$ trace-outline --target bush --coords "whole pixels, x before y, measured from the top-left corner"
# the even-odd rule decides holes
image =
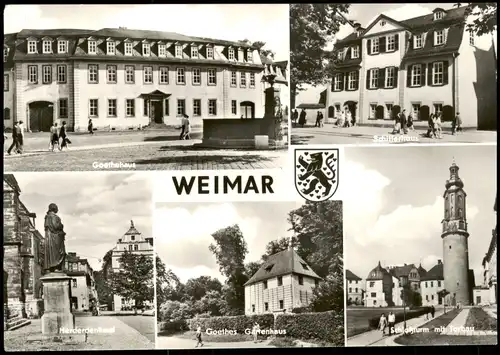
[[[426,314],[430,313],[430,311],[431,307],[424,307],[420,308],[406,311],[406,320],[412,319]],[[369,327],[372,329],[377,329],[379,326],[380,320],[380,316],[376,316],[369,319],[368,320]],[[405,315],[403,311],[399,311],[395,313],[396,324],[404,321],[405,317]]]
[[[239,333],[244,333],[245,329],[251,329],[256,321],[259,325],[261,330],[266,329],[274,329],[274,314],[263,314],[261,315],[254,315],[224,316],[205,318],[195,318],[188,320],[189,329],[196,330],[199,325],[202,329],[202,331],[206,331],[208,328],[216,330],[221,330],[225,329],[230,330],[235,330]]]
[[[309,313],[293,314],[280,314],[276,316],[275,330],[286,330],[286,336],[301,339],[312,339],[327,342],[339,346],[344,346],[344,314],[333,311],[326,312]]]
[[[296,307],[298,308],[293,308],[291,312],[295,314],[308,313],[312,312],[310,311],[312,310],[308,307]]]
[[[170,335],[182,332],[189,330],[188,323],[184,320],[174,320],[176,321],[172,321],[160,322],[158,325],[158,331],[159,335],[164,335],[162,336]]]

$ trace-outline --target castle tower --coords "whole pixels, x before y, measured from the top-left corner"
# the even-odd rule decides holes
[[[450,179],[446,181],[446,189],[444,193],[444,218],[442,222],[443,258],[443,272],[445,289],[449,292],[448,298],[453,304],[470,305],[469,281],[468,272],[469,268],[468,245],[468,237],[466,217],[466,194],[463,189],[464,185],[458,174],[459,168],[454,161],[450,168]]]

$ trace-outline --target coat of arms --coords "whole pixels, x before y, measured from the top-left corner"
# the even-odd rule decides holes
[[[337,190],[338,187],[339,149],[295,149],[295,185],[298,192],[304,199],[315,202],[325,201],[331,198]]]

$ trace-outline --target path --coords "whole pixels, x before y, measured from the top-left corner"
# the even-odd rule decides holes
[[[431,144],[442,143],[446,144],[453,143],[496,143],[497,139],[497,131],[465,131],[457,135],[453,135],[449,132],[443,132],[442,139],[433,139],[422,136],[427,130],[419,128],[415,131],[410,131],[408,135],[391,135],[391,128],[359,126],[347,128],[339,128],[331,124],[326,124],[323,128],[307,127],[303,128],[295,127],[291,129],[291,145],[298,145],[321,144],[390,144],[424,143]],[[386,139],[397,139],[400,137],[413,137],[411,141],[394,141],[390,142]]]
[[[449,335],[458,336],[462,335],[468,336],[491,335],[496,335],[498,331],[476,330],[470,330],[466,329],[466,324],[471,308],[463,308],[460,312],[450,323],[441,334],[444,335]],[[485,309],[484,309],[486,313],[490,313]],[[496,319],[496,315],[494,318]]]
[[[196,340],[194,340],[171,336],[163,336],[165,337],[158,336],[156,342],[156,349],[195,349]],[[269,345],[269,341],[265,341],[257,343],[250,341],[246,341],[242,342],[206,342],[203,347],[200,347],[200,349],[211,348],[215,348],[219,349],[226,348],[276,348],[273,346]]]
[[[401,332],[395,335],[387,336],[383,336],[380,330],[373,330],[353,336],[347,339],[347,343],[346,346],[390,346],[399,345],[394,342],[394,339],[401,335]],[[407,328],[417,328],[421,326],[430,321],[426,315],[422,315],[422,316],[410,319],[406,321]],[[435,317],[436,318],[443,314],[445,312],[442,310],[436,310]],[[403,321],[395,325],[395,329],[402,329],[403,325]]]

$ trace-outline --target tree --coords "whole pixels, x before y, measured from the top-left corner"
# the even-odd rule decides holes
[[[401,297],[404,303],[407,307],[418,307],[422,306],[422,298],[419,292],[412,289],[410,284],[406,284],[408,285],[404,285],[401,291]]]
[[[221,291],[211,290],[205,294],[202,298],[194,303],[195,315],[202,315],[200,314],[211,316],[220,316],[224,314],[225,304],[222,293]]]
[[[467,30],[479,36],[492,33],[497,30],[497,3],[466,3],[465,16],[472,16],[473,19],[472,22],[467,24]],[[454,5],[458,7],[462,6],[461,2]]]
[[[272,241],[269,242],[266,246],[266,252],[262,257],[262,261],[266,261],[268,257],[282,251],[289,249],[290,245],[290,238],[282,237],[282,238]],[[296,237],[292,237],[292,247],[296,247],[298,245],[298,241]]]
[[[248,279],[250,279],[260,268],[261,267],[261,263],[259,262],[250,262],[246,264],[245,265],[245,273]]]
[[[177,301],[171,301],[169,300],[161,305],[159,315],[160,320],[165,322],[168,321],[177,321],[191,318],[193,315],[191,308],[189,304]]]
[[[180,300],[180,297],[177,298],[176,291],[180,283],[179,279],[171,269],[167,270],[165,264],[161,261],[160,257],[156,256],[156,293],[157,309],[167,300]]]
[[[154,270],[153,259],[151,256],[134,254],[125,250],[119,260],[120,264],[120,270],[111,274],[112,283],[112,289],[114,293],[126,299],[130,299],[135,301],[135,306],[139,309],[143,307],[145,301],[153,302],[154,298]]]
[[[201,299],[208,293],[212,291],[218,292],[220,293],[222,289],[222,284],[218,279],[207,276],[199,276],[201,277],[189,279],[186,283],[184,287],[184,292],[188,299],[192,301],[197,301]]]
[[[309,84],[315,86],[323,84],[330,75],[326,70],[329,61],[334,57],[334,53],[330,53],[325,49],[328,43],[339,30],[341,25],[346,23],[346,18],[342,15],[347,13],[350,5],[346,4],[322,3],[313,4],[302,3],[298,4],[290,4],[290,52],[291,82],[290,89],[292,108],[295,108],[295,98],[299,91],[303,89],[302,84]]]
[[[311,202],[307,201],[303,206],[289,213],[288,220],[298,240],[297,252],[323,280],[315,289],[312,304],[314,310],[342,310],[344,306],[343,283],[343,252],[342,201]]]
[[[240,314],[244,314],[244,284],[248,279],[245,273],[244,259],[248,251],[244,237],[238,225],[234,225],[218,230],[212,234],[215,243],[209,245],[209,249],[215,256],[221,273],[227,278],[226,283],[229,287],[225,293],[225,297],[228,307],[233,313]]]
[[[112,250],[110,250],[104,255],[101,270],[94,272],[94,277],[99,304],[103,305],[107,305],[108,310],[112,310],[113,294],[111,286],[111,281],[109,271],[111,268]]]

